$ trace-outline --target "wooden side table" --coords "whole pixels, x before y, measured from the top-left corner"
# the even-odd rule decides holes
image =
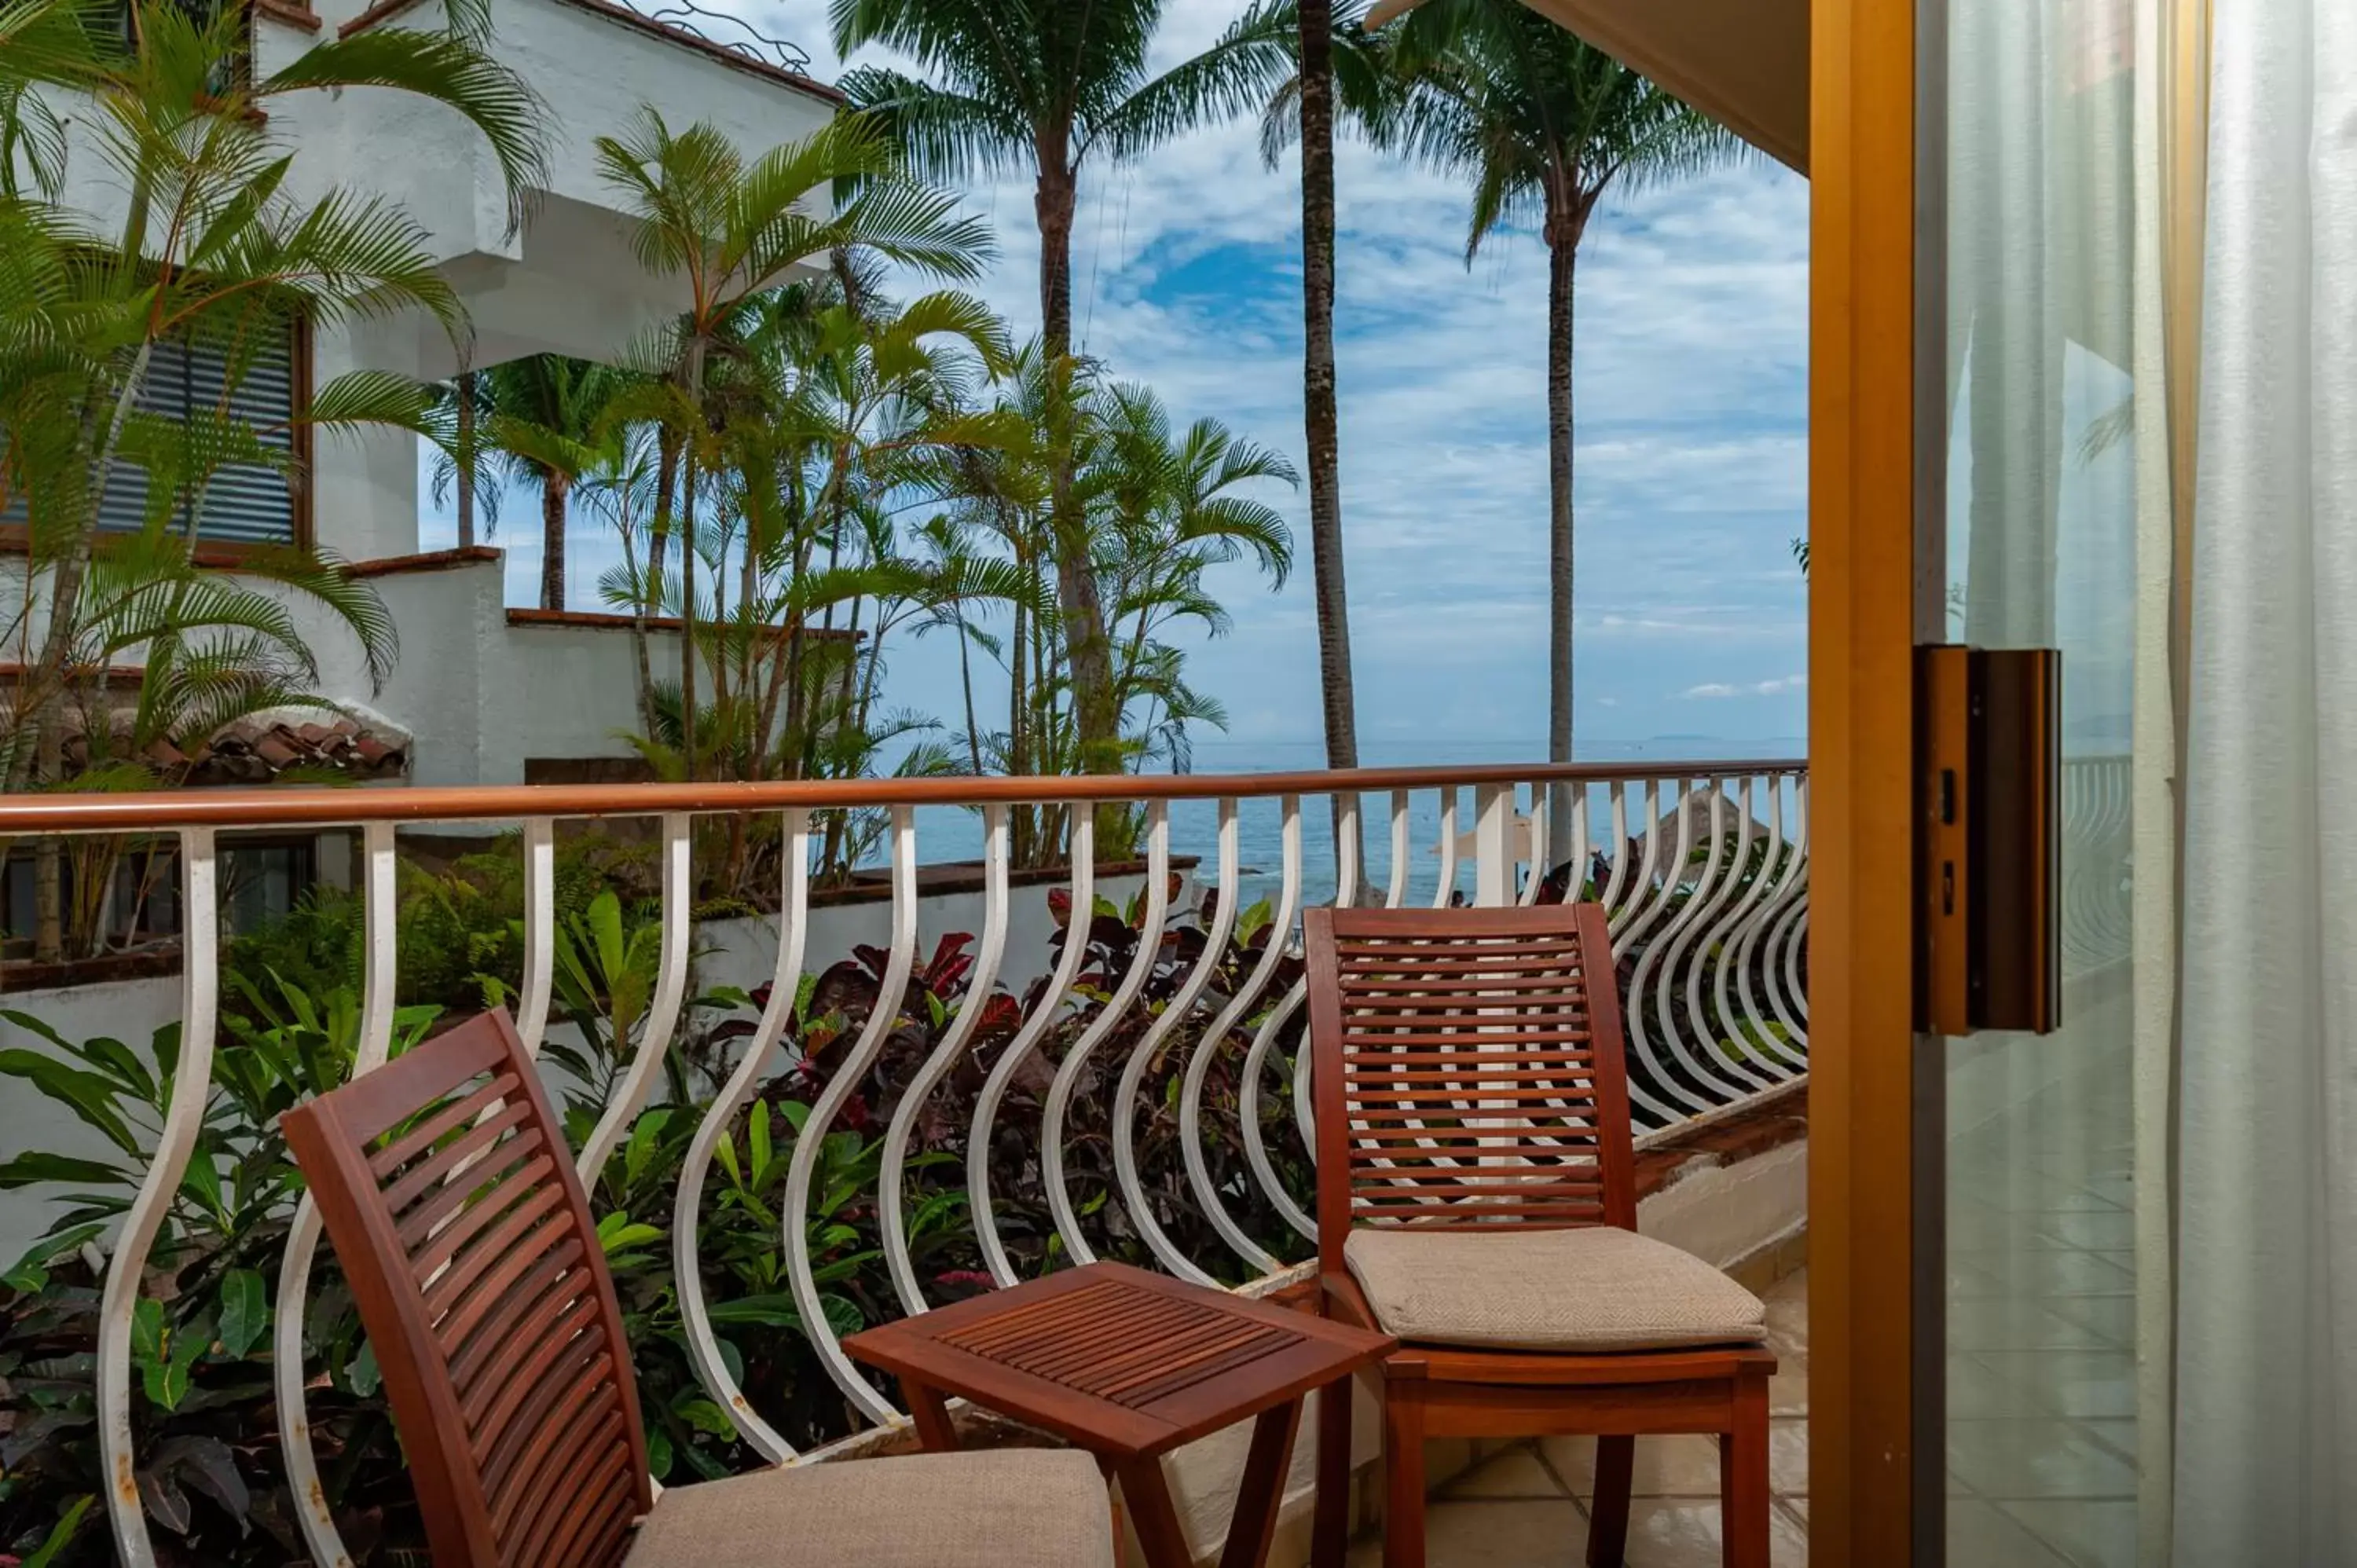
[[[897,1376],[926,1450],[947,1451],[959,1446],[944,1402],[954,1395],[1041,1428],[1092,1453],[1121,1487],[1137,1534],[1153,1568],[1189,1568],[1191,1557],[1159,1463],[1163,1454],[1247,1417],[1256,1418],[1221,1568],[1261,1568],[1273,1538],[1304,1399],[1311,1389],[1327,1388],[1347,1402],[1352,1373],[1381,1361],[1397,1344],[1391,1337],[1115,1263],[1096,1262],[865,1331],[845,1341],[850,1353]]]

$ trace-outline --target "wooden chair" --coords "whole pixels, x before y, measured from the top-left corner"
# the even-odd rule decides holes
[[[1734,1568],[1767,1568],[1769,1549],[1768,1380],[1774,1370],[1760,1301],[1700,1260],[1636,1234],[1633,1157],[1620,1009],[1606,919],[1599,907],[1555,905],[1516,909],[1309,910],[1306,923],[1318,1165],[1319,1278],[1326,1311],[1404,1341],[1383,1366],[1386,1568],[1419,1568],[1424,1562],[1424,1442],[1428,1436],[1598,1436],[1587,1560],[1595,1568],[1620,1564],[1627,1537],[1635,1437],[1652,1434],[1717,1434],[1721,1453],[1724,1561]],[[1339,1500],[1347,1490],[1348,1400],[1327,1400],[1320,1421],[1321,1497]],[[1332,1501],[1318,1545],[1325,1564],[1340,1563],[1339,1505]]]
[[[619,1305],[581,1186],[539,1077],[504,1013],[487,1014],[285,1115],[282,1124],[343,1266],[381,1368],[437,1568],[1008,1568],[1014,1564],[1113,1568],[1109,1497],[1092,1457],[1080,1451],[1011,1450],[842,1463],[773,1471],[654,1493]]]

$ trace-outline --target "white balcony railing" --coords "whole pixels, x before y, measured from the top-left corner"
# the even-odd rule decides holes
[[[773,819],[780,865],[773,978],[758,1017],[737,1032],[688,1147],[669,1217],[672,1269],[693,1370],[749,1447],[774,1463],[800,1456],[776,1415],[745,1393],[716,1329],[703,1245],[715,1160],[732,1160],[749,1104],[789,1076],[812,1094],[791,1155],[777,1227],[789,1294],[818,1363],[851,1411],[877,1424],[904,1417],[844,1353],[829,1319],[813,1214],[871,1206],[893,1311],[922,1313],[944,1287],[925,1255],[971,1256],[993,1283],[1114,1251],[1203,1283],[1239,1283],[1310,1252],[1310,1113],[1296,931],[1307,891],[1305,834],[1333,834],[1333,891],[1342,900],[1503,903],[1582,894],[1608,907],[1626,1004],[1633,1102],[1642,1128],[1659,1130],[1779,1088],[1807,1071],[1808,779],[1799,765],[1749,762],[1646,768],[1523,767],[1207,778],[881,780],[852,783],[227,792],[0,799],[0,838],[107,832],[177,837],[182,882],[181,1059],[159,1138],[107,1265],[96,1350],[101,1443],[113,1485],[107,1498],[122,1561],[139,1568],[155,1561],[140,1510],[130,1397],[134,1318],[147,1263],[207,1115],[220,1001],[219,833],[358,828],[366,954],[355,1075],[383,1063],[395,1040],[396,825],[515,828],[525,891],[518,1026],[535,1052],[550,1037],[556,963],[557,822],[581,817],[651,819],[661,908],[657,983],[576,1158],[591,1192],[662,1087],[691,1006],[696,844],[713,818]],[[885,814],[890,938],[873,1002],[850,1038],[818,1047],[797,1033],[809,946],[814,822],[850,809]],[[965,806],[980,816],[984,919],[963,1001],[912,1042],[904,1015],[921,950],[920,811]],[[312,1459],[304,1331],[320,1229],[307,1198],[297,1208],[276,1282],[274,1367],[290,1489],[317,1562],[346,1562]],[[999,992],[1013,926],[1012,815],[1040,805],[1070,809],[1069,924],[1048,974],[1016,997]],[[1098,942],[1094,801],[1133,810],[1145,875],[1138,908]],[[1280,853],[1263,936],[1240,944],[1241,820],[1274,809]],[[1217,811],[1208,908],[1174,905],[1173,805]],[[855,1195],[828,1164],[829,1133],[880,1106],[880,1153]],[[923,1186],[917,1173],[962,1158],[963,1184]],[[1374,847],[1383,886],[1364,886],[1361,840]]]

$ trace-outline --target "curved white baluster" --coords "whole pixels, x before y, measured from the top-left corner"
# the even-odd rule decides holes
[[[1411,797],[1408,790],[1400,789],[1393,791],[1391,799],[1391,862],[1384,904],[1385,908],[1397,908],[1403,905],[1408,889],[1411,835]]]
[[[1806,1026],[1809,1012],[1806,987],[1801,981],[1798,971],[1800,946],[1796,946],[1792,961],[1791,973],[1792,983],[1793,1004],[1801,1026],[1795,1039],[1804,1051],[1807,1043]],[[1807,870],[1804,860],[1800,877],[1799,897],[1803,910],[1798,939],[1802,945],[1806,941]],[[1804,777],[1799,785],[1799,821],[1805,834],[1807,819],[1808,782]]]
[[[1770,1008],[1790,1033],[1795,1045],[1805,1044],[1805,1033],[1796,1012],[1790,1004],[1788,989],[1798,991],[1790,958],[1796,931],[1806,912],[1805,899],[1797,897],[1781,911],[1769,933],[1762,955],[1766,991]]]
[[[1038,1005],[993,1067],[977,1099],[966,1159],[970,1209],[985,1261],[996,1284],[1003,1289],[1018,1282],[998,1231],[990,1190],[991,1134],[997,1111],[1015,1074],[1052,1026],[1071,992],[1086,954],[1088,927],[1093,912],[1093,812],[1084,803],[1072,811],[1070,830],[1070,912],[1062,951],[1049,984]]]
[[[899,1414],[864,1378],[844,1352],[823,1308],[808,1245],[810,1190],[827,1134],[843,1106],[856,1091],[897,1023],[912,969],[916,941],[916,834],[912,807],[895,804],[891,809],[892,931],[889,955],[875,1004],[851,1052],[839,1064],[812,1108],[794,1144],[782,1205],[782,1238],[791,1290],[807,1337],[834,1381],[848,1399],[878,1423],[892,1423]]]
[[[1789,1035],[1786,1049],[1798,1052],[1805,1064],[1805,1000],[1799,995],[1796,961],[1792,971],[1793,997],[1785,996],[1787,971],[1783,951],[1797,922],[1804,916],[1807,906],[1807,779],[1803,778],[1796,791],[1795,878],[1777,907],[1761,917],[1764,937],[1761,950],[1762,984],[1769,1008]]]
[[[1265,1016],[1249,1051],[1245,1076],[1240,1086],[1240,1110],[1247,1158],[1257,1182],[1280,1216],[1307,1240],[1317,1240],[1316,1224],[1284,1188],[1257,1129],[1258,1074],[1276,1037],[1300,1009],[1306,998],[1306,988],[1297,983]],[[1308,1085],[1308,1063],[1311,1053],[1306,1037],[1296,1050],[1296,1101],[1297,1106]],[[1315,1167],[1314,1125],[1304,1134]],[[1297,1115],[1297,1124],[1307,1115]]]
[[[1748,1059],[1778,1082],[1791,1079],[1793,1065],[1780,1052],[1778,1041],[1749,1002],[1747,954],[1759,926],[1759,915],[1790,880],[1792,869],[1784,854],[1781,773],[1765,774],[1765,840],[1760,871],[1713,936],[1718,950],[1711,990],[1719,1028],[1743,1050]],[[1689,988],[1689,1006],[1699,1029],[1706,1029],[1697,966]],[[1730,985],[1742,982],[1744,1004],[1738,1011],[1730,993]]]
[[[1201,1141],[1202,1093],[1209,1069],[1229,1031],[1241,1022],[1265,989],[1286,953],[1299,892],[1301,853],[1298,796],[1282,797],[1284,862],[1278,905],[1268,928],[1268,940],[1248,977],[1196,1042],[1182,1081],[1178,1123],[1182,1158],[1198,1202],[1216,1231],[1239,1255],[1265,1273],[1283,1267],[1278,1260],[1247,1237],[1228,1215],[1211,1179]]]
[[[985,805],[985,924],[975,964],[961,1009],[904,1093],[888,1132],[879,1175],[880,1216],[887,1262],[905,1313],[913,1316],[929,1309],[919,1284],[906,1229],[903,1176],[907,1150],[917,1119],[932,1093],[953,1068],[984,1017],[1002,964],[1009,920],[1009,871],[1011,853],[1008,807],[996,803]]]
[[[106,1506],[119,1561],[128,1568],[154,1568],[156,1559],[136,1485],[136,1455],[129,1407],[132,1330],[143,1276],[156,1235],[179,1189],[210,1101],[216,1020],[219,954],[217,863],[213,831],[186,827],[178,835],[182,869],[183,959],[179,1047],[170,1099],[152,1157],[124,1218],[103,1277],[96,1349],[95,1389],[101,1452],[107,1477]]]
[[[1458,871],[1458,792],[1455,787],[1444,786],[1439,795],[1438,876],[1432,908],[1449,908]]]
[[[523,935],[525,950],[517,1023],[518,1034],[527,1058],[536,1058],[544,1037],[552,996],[554,940],[554,823],[551,818],[528,819],[523,829],[524,885]]]
[[[1237,802],[1224,798],[1219,803],[1218,885],[1211,924],[1201,954],[1180,988],[1131,1050],[1114,1097],[1113,1141],[1117,1186],[1135,1229],[1164,1268],[1178,1277],[1209,1286],[1218,1283],[1171,1241],[1155,1217],[1141,1181],[1135,1136],[1136,1101],[1144,1073],[1171,1033],[1189,1016],[1217,971],[1236,921],[1240,858]]]
[[[1566,902],[1579,902],[1593,865],[1589,828],[1589,791],[1583,784],[1571,798],[1571,827],[1572,840],[1569,875],[1566,896]],[[1597,890],[1598,901],[1603,902],[1605,890],[1601,886]]]
[[[1562,863],[1569,867],[1564,898],[1566,903],[1578,903],[1590,869],[1587,785],[1582,782],[1569,790],[1569,814],[1571,835],[1568,859]],[[1591,1118],[1563,1097],[1551,1097],[1547,1102],[1562,1112],[1567,1133],[1585,1134],[1591,1127]],[[1534,787],[1534,810],[1545,810],[1552,792],[1542,787]],[[1534,843],[1545,843],[1543,824],[1534,827]],[[1525,903],[1534,902],[1538,877],[1533,877],[1533,887],[1525,891]],[[1559,1143],[1556,1137],[1534,1134],[1540,1143]],[[1551,1090],[1563,1087],[1549,1079],[1542,1086]],[[1598,888],[1599,901],[1604,889]]]
[[[738,1064],[704,1116],[683,1163],[672,1224],[674,1278],[689,1353],[701,1383],[727,1410],[744,1441],[773,1464],[794,1458],[797,1450],[753,1410],[728,1368],[710,1323],[700,1272],[700,1203],[713,1156],[737,1115],[753,1098],[770,1055],[792,1015],[800,983],[808,929],[809,812],[798,807],[783,812],[779,945],[770,996]]]
[[[1636,941],[1659,918],[1678,888],[1691,849],[1692,824],[1681,785],[1675,811],[1676,834],[1674,850],[1656,880],[1657,842],[1663,836],[1657,783],[1648,781],[1649,826],[1645,833],[1632,914],[1614,940],[1616,955]],[[1646,965],[1641,956],[1630,988],[1631,1002],[1624,1022],[1628,1047],[1649,1066],[1672,1096],[1686,1104],[1684,1110],[1667,1104],[1632,1077],[1629,1086],[1631,1103],[1662,1119],[1656,1125],[1667,1124],[1711,1106],[1683,1088],[1655,1055],[1644,1029],[1641,1009],[1632,1004],[1642,994],[1641,981]]]
[[[1695,940],[1718,924],[1718,914],[1739,877],[1750,845],[1749,792],[1747,780],[1738,810],[1735,849],[1728,854],[1725,821],[1729,803],[1720,779],[1703,779],[1709,801],[1709,844],[1705,869],[1674,922],[1648,952],[1661,954],[1655,969],[1655,1008],[1665,1042],[1706,1092],[1731,1100],[1772,1087],[1772,1080],[1761,1077],[1744,1060],[1728,1058],[1718,1050],[1716,1036],[1695,1015],[1688,1017],[1699,1036],[1690,1046],[1681,1030],[1675,989],[1681,963],[1693,952],[1687,972],[1695,985],[1707,959],[1707,944]]]
[[[1691,825],[1685,811],[1683,784],[1677,793],[1677,831],[1673,854],[1664,865],[1660,846],[1663,811],[1659,780],[1646,781],[1647,828],[1641,842],[1641,855],[1623,924],[1613,929],[1616,950],[1641,938],[1661,915],[1679,886],[1691,847]]]
[[[1777,1012],[1789,1031],[1790,1024],[1774,1006],[1775,964],[1766,944],[1781,916],[1804,887],[1806,861],[1805,816],[1797,810],[1805,779],[1796,776],[1794,836],[1772,892],[1753,917],[1738,940],[1734,963],[1737,972],[1737,987],[1746,1016],[1755,1022],[1772,1050],[1793,1070],[1806,1070],[1806,1060],[1789,1039],[1777,1037],[1767,1026],[1770,1011]],[[1763,983],[1770,1005],[1765,1008],[1753,988],[1751,974],[1754,951],[1759,952],[1765,973]]]
[[[1355,791],[1333,797],[1339,842],[1337,889],[1334,908],[1350,908],[1358,903],[1360,875],[1358,857],[1361,802]],[[1294,1069],[1294,1103],[1297,1122],[1311,1165],[1316,1166],[1317,1152],[1312,1080],[1312,1052],[1306,1036],[1297,1049]],[[1289,1016],[1306,995],[1306,973],[1288,995],[1281,1010]]]
[[[607,1161],[627,1134],[651,1091],[675,1030],[684,996],[692,922],[691,817],[681,812],[662,817],[662,872],[661,953],[658,981],[630,1068],[576,1160],[576,1173],[594,1207],[597,1182]]]
[[[1292,985],[1277,1004],[1269,1011],[1248,1049],[1239,1080],[1239,1119],[1247,1162],[1263,1190],[1282,1218],[1305,1238],[1316,1240],[1315,1225],[1285,1190],[1266,1150],[1258,1118],[1259,1087],[1267,1058],[1278,1033],[1306,999],[1306,975]],[[1283,924],[1273,927],[1270,951],[1291,948],[1291,908],[1298,897],[1301,854],[1301,828],[1297,800],[1290,800],[1283,825],[1286,911]],[[1296,1101],[1299,1105],[1309,1084],[1306,1067],[1310,1055],[1306,1040],[1297,1053]]]
[[[352,1561],[334,1522],[319,1481],[307,1416],[303,1345],[309,1278],[322,1227],[312,1196],[307,1191],[298,1202],[286,1240],[274,1302],[274,1382],[290,1493],[296,1500],[296,1520],[315,1562],[342,1567]],[[396,938],[397,904],[394,830],[392,822],[373,822],[363,828],[365,970],[361,1017],[351,1076],[353,1079],[383,1064],[389,1057],[397,973]],[[193,970],[198,961],[192,949],[184,957],[184,965]]]
[[[1621,929],[1631,910],[1621,902],[1624,885],[1631,875],[1625,781],[1614,780],[1609,788],[1609,810],[1614,838],[1605,885],[1599,888],[1598,900],[1608,911],[1608,928],[1617,950]]]
[[[1054,1222],[1076,1264],[1096,1262],[1080,1224],[1065,1184],[1062,1142],[1065,1116],[1080,1074],[1095,1049],[1128,1013],[1150,976],[1159,953],[1168,905],[1169,852],[1168,801],[1157,799],[1148,805],[1148,855],[1146,900],[1135,953],[1118,986],[1059,1065],[1044,1108],[1041,1146],[1042,1177]],[[1085,947],[1087,929],[1077,917],[1067,942]]]
[[[1528,821],[1529,870],[1516,903],[1523,908],[1535,906],[1542,884],[1552,868],[1548,864],[1549,790],[1544,785],[1534,784],[1532,788],[1532,804]],[[1577,902],[1577,890],[1573,887],[1566,902]]]
[[[1794,1034],[1797,1043],[1805,1048],[1807,1042],[1806,989],[1800,973],[1800,958],[1805,950],[1808,924],[1808,909],[1805,901],[1797,907],[1798,914],[1785,953],[1786,981],[1797,1016]]]

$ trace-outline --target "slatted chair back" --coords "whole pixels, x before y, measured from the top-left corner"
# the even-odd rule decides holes
[[[1584,903],[1513,908],[1310,909],[1305,918],[1318,1184],[1318,1245],[1324,1267],[1341,1270],[1344,1243],[1353,1225],[1407,1225],[1445,1230],[1636,1224],[1632,1143],[1613,952],[1603,908]]]
[[[619,1307],[584,1195],[545,1092],[504,1011],[483,1015],[343,1087],[285,1113],[282,1123],[351,1287],[400,1431],[437,1568],[617,1568],[628,1549],[633,1520],[652,1507],[639,1408]]]

